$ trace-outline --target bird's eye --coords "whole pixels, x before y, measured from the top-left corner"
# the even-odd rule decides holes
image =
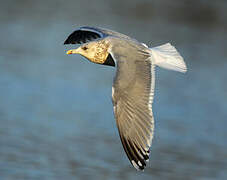
[[[81,48],[84,50],[85,50],[89,49],[85,46]]]

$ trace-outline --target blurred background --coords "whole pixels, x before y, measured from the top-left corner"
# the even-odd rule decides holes
[[[182,179],[186,180],[227,179],[227,85],[226,81],[227,75],[227,1],[223,0],[212,1],[204,0],[132,0],[124,1],[120,0],[110,1],[103,0],[97,1],[83,0],[79,1],[43,0],[36,1],[28,0],[1,0],[0,15],[0,180],[40,179],[44,180],[61,179],[140,179]],[[184,57],[188,67],[188,72],[184,74],[157,68],[155,98],[153,108],[156,124],[155,134],[149,164],[144,172],[137,172],[130,164],[122,147],[115,123],[111,98],[111,89],[115,68],[93,64],[78,55],[67,56],[64,52],[74,46],[63,46],[63,42],[74,29],[84,25],[104,27],[126,34],[151,46],[155,46],[170,42],[175,46]]]

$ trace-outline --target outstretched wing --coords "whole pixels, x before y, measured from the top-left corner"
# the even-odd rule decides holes
[[[124,38],[129,38],[129,37],[123,34],[110,30],[102,28],[91,27],[85,26],[86,27],[81,27],[77,29],[72,33],[71,33],[65,41],[64,44],[76,44],[87,43],[87,42],[101,38],[103,38],[110,35]]]
[[[112,54],[115,59],[117,63],[117,71],[114,82],[112,92],[112,98],[114,109],[115,116],[120,137],[125,151],[129,159],[133,166],[137,169],[143,170],[146,165],[146,162],[149,158],[149,148],[150,148],[153,135],[154,125],[154,120],[152,110],[152,105],[151,105],[153,101],[155,77],[154,76],[154,66],[146,55],[143,55],[138,52],[130,52],[130,55],[120,55],[116,53],[112,52]]]

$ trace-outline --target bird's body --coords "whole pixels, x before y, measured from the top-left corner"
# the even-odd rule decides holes
[[[152,104],[154,95],[155,79],[155,66],[158,65],[158,66],[182,72],[186,72],[186,66],[182,58],[173,46],[169,44],[150,49],[142,43],[123,34],[104,29],[91,27],[81,27],[72,33],[66,40],[64,44],[72,44],[83,43],[79,48],[67,51],[67,54],[81,54],[92,62],[105,65],[116,66],[117,70],[112,89],[112,99],[114,108],[114,112],[120,137],[125,151],[132,165],[137,169],[143,170],[149,157],[149,150],[153,136],[154,126],[154,120],[152,110]]]

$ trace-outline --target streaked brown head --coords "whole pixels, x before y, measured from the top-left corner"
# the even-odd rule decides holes
[[[92,62],[99,64],[109,65],[114,66],[113,61],[112,64],[108,64],[108,62],[106,62],[110,60],[110,55],[108,51],[110,47],[109,43],[103,40],[99,41],[93,41],[88,43],[82,44],[79,48],[75,49],[74,49],[67,51],[67,54],[79,54],[85,57]]]

